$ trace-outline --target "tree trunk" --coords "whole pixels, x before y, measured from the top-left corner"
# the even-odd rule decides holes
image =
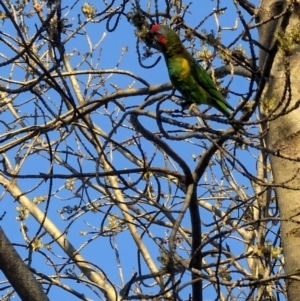
[[[16,291],[20,298],[24,301],[49,301],[48,297],[43,290],[41,284],[37,282],[37,281],[30,270],[28,266],[24,263],[22,259],[16,251],[11,243],[6,236],[1,227],[0,228],[0,268],[3,273]]]
[[[297,34],[300,38],[299,5],[288,7],[290,1],[263,0],[259,9],[257,23],[267,20],[272,16],[282,15],[282,17],[273,20],[259,27],[259,42],[271,51],[270,52],[260,51],[260,67],[265,70],[265,76],[266,84],[260,100],[260,107],[262,118],[268,117],[269,121],[265,125],[267,132],[265,138],[266,147],[271,150],[270,161],[274,180],[276,195],[282,221],[281,228],[283,249],[285,264],[285,270],[287,274],[297,274],[300,270],[300,259],[299,255],[300,243],[300,176],[299,171],[300,165],[299,161],[300,155],[300,110],[297,104],[300,99],[300,47],[297,40]],[[300,290],[300,281],[290,278],[286,281],[288,300],[293,301],[299,300]]]

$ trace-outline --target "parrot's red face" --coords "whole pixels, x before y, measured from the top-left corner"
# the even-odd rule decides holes
[[[151,30],[152,32],[155,36],[156,41],[164,45],[167,43],[167,39],[166,38],[160,31],[160,25],[158,24],[156,24],[152,26]]]

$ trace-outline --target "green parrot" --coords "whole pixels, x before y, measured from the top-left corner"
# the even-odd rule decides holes
[[[164,56],[168,70],[170,79],[175,88],[181,93],[188,103],[205,104],[212,106],[228,117],[231,117],[231,112],[227,109],[234,110],[228,103],[219,91],[218,91],[216,86],[209,74],[203,69],[183,45],[178,35],[170,27],[163,25],[157,24],[152,26],[151,31],[154,35],[155,39],[159,46]]]

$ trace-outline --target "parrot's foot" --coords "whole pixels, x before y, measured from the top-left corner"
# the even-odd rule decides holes
[[[184,101],[180,103],[180,105],[182,109],[182,111],[187,110],[189,110],[190,107],[193,103],[192,102]]]

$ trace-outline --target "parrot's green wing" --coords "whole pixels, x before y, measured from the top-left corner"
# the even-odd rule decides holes
[[[191,57],[190,62],[190,71],[197,84],[207,92],[209,101],[212,106],[216,108],[227,116],[229,117],[231,115],[228,109],[232,110],[233,111],[234,110],[217,89],[216,85],[213,81],[212,79],[206,71],[196,62],[194,58]]]

